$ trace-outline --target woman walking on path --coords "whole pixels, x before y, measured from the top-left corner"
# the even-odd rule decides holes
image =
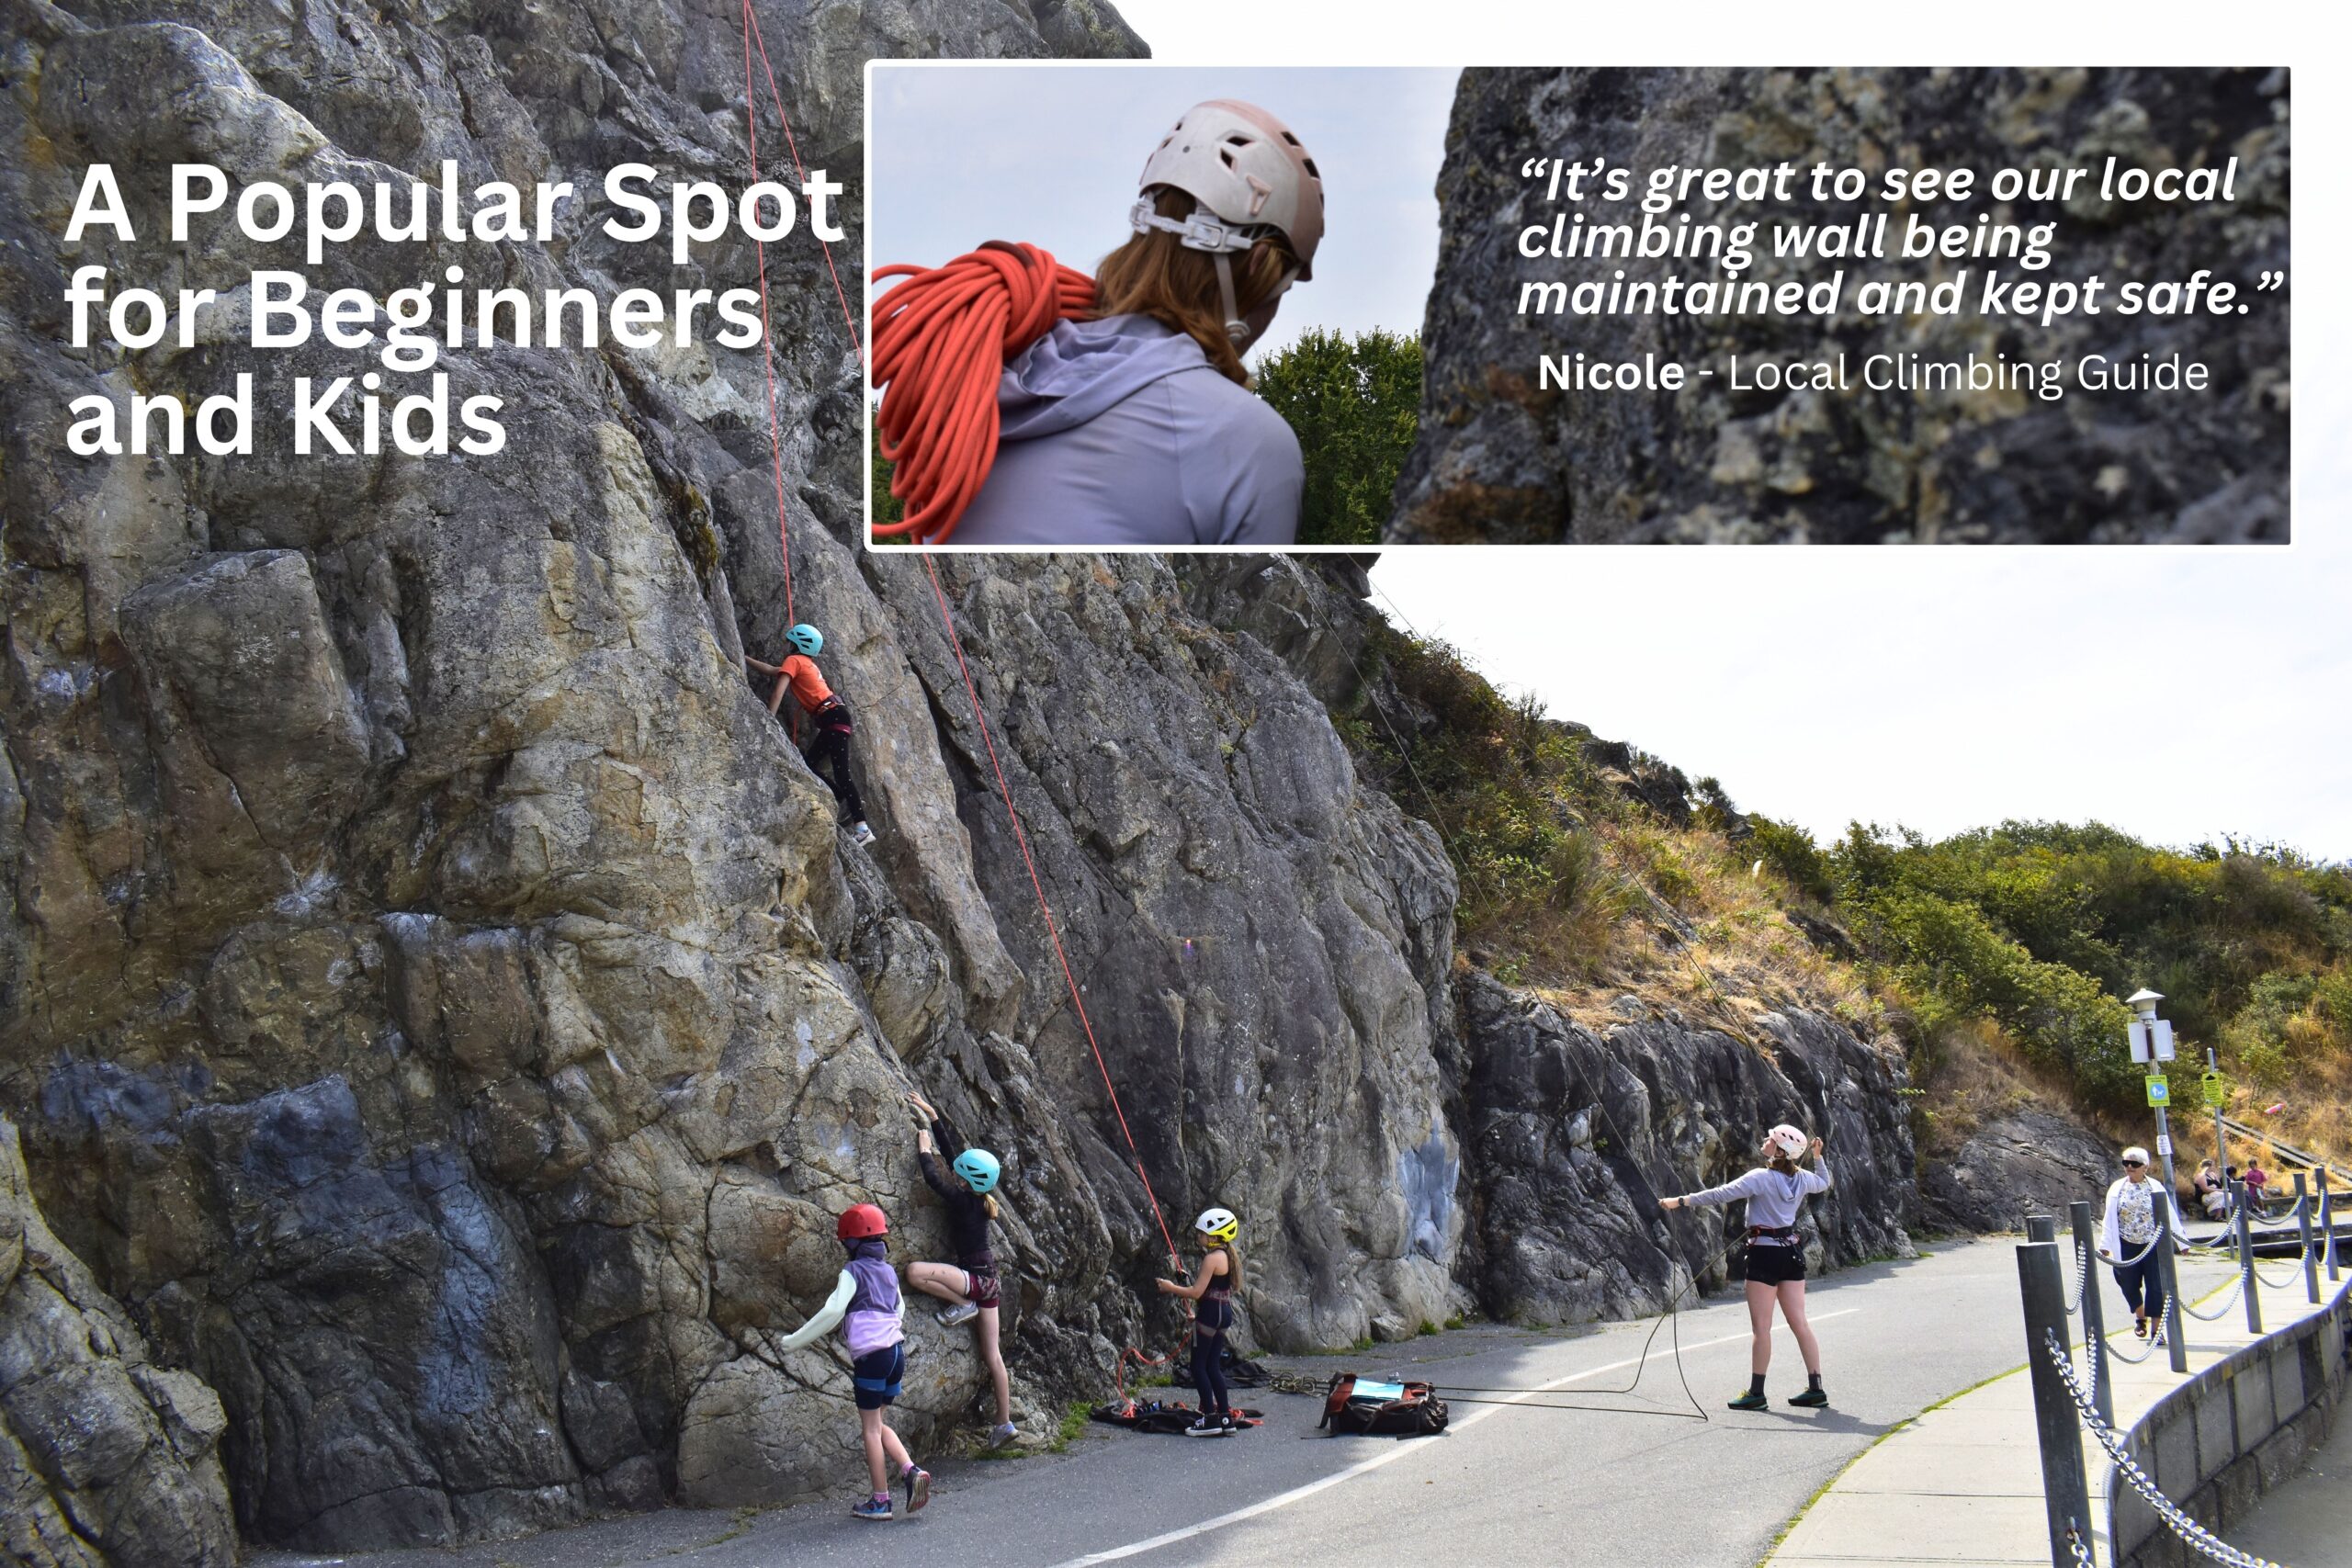
[[[2186,1224],[2171,1194],[2149,1176],[2149,1154],[2136,1145],[2123,1150],[2120,1158],[2125,1174],[2108,1189],[2101,1235],[2101,1258],[2110,1264],[2118,1284],[2135,1316],[2135,1334],[2143,1340],[2154,1333],[2161,1343],[2165,1294],[2154,1246],[2159,1233],[2154,1205],[2159,1197],[2171,1207],[2170,1222],[2177,1247],[2184,1243]]]
[[[967,1146],[952,1157],[952,1177],[940,1167],[946,1149],[965,1143],[952,1124],[921,1096],[910,1093],[907,1099],[925,1125],[918,1131],[918,1161],[924,1180],[947,1206],[951,1243],[958,1258],[956,1265],[919,1261],[909,1266],[907,1281],[917,1290],[951,1303],[937,1318],[949,1328],[972,1322],[993,1389],[997,1419],[988,1446],[1000,1448],[1017,1435],[1011,1417],[1009,1375],[1001,1353],[1000,1338],[1001,1289],[988,1228],[999,1211],[992,1193],[1001,1177],[1001,1163],[989,1150]]]
[[[1794,1223],[1805,1198],[1828,1190],[1833,1177],[1821,1157],[1823,1145],[1792,1126],[1781,1123],[1765,1137],[1761,1151],[1769,1162],[1729,1183],[1688,1195],[1661,1200],[1665,1211],[1747,1201],[1746,1296],[1752,1325],[1751,1382],[1747,1393],[1728,1403],[1734,1410],[1758,1410],[1768,1406],[1763,1386],[1771,1354],[1772,1318],[1776,1303],[1796,1339],[1808,1372],[1808,1388],[1787,1402],[1795,1407],[1818,1408],[1828,1404],[1821,1376],[1819,1348],[1806,1316],[1804,1256]],[[1798,1163],[1810,1156],[1812,1169]]]

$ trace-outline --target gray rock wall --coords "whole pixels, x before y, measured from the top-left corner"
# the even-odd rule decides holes
[[[2283,540],[2287,534],[2289,308],[2281,297],[2251,295],[2247,316],[2076,316],[2048,331],[1973,314],[1826,322],[1815,317],[1519,316],[1521,281],[1604,276],[1615,264],[1521,260],[1519,230],[1553,215],[1520,166],[1532,156],[1604,157],[1616,167],[1799,165],[2028,168],[2102,162],[2161,168],[2241,160],[2235,205],[2020,204],[2003,218],[2060,224],[2050,276],[2186,275],[2204,266],[2250,290],[2259,271],[2288,266],[2289,119],[2286,72],[2099,69],[1735,69],[1511,68],[1464,73],[1440,179],[1442,252],[1423,334],[1427,367],[1420,440],[1401,479],[1391,542],[2191,542]],[[1904,391],[1732,391],[1723,371],[1732,351],[1782,359],[1908,352],[1941,358],[2182,353],[2212,367],[2210,394],[2103,395],[2073,389],[2055,402],[2013,391],[1932,400]],[[1671,395],[1541,389],[1538,357],[1583,351],[1595,360],[1673,359],[1719,371]],[[1732,201],[1701,220],[1850,220],[1850,206],[1775,209]],[[1801,271],[1760,244],[1749,280],[1780,281]],[[1628,277],[1653,278],[1690,264],[1630,260]],[[1971,222],[1974,207],[1920,213],[1933,222]]]
[[[190,1372],[155,1365],[130,1318],[45,1224],[30,1190],[15,1126],[0,1117],[0,1540],[12,1562],[33,1568],[225,1568],[236,1560],[236,1540],[218,1445],[226,1420],[218,1397]]]

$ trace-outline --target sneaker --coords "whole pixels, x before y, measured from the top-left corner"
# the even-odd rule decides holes
[[[978,1316],[979,1309],[975,1303],[966,1302],[939,1312],[936,1315],[938,1322],[944,1326],[951,1328],[960,1326],[970,1322]]]
[[[875,841],[876,836],[868,824],[864,819],[853,824],[852,832],[854,841],[862,846],[870,845]]]
[[[1012,1422],[1006,1422],[996,1427],[990,1432],[988,1446],[991,1450],[1003,1447],[1014,1441],[1017,1436],[1017,1429]]]
[[[931,1479],[930,1472],[918,1467],[910,1467],[905,1473],[904,1479],[908,1491],[908,1511],[910,1515],[922,1510],[928,1503]]]
[[[1727,1404],[1727,1407],[1732,1410],[1747,1411],[1761,1410],[1768,1407],[1768,1401],[1763,1394],[1756,1393],[1746,1393]]]
[[[1809,1387],[1804,1391],[1786,1401],[1790,1405],[1804,1408],[1822,1408],[1827,1406],[1829,1400],[1825,1391],[1817,1387]]]
[[[853,1509],[854,1517],[865,1520],[889,1520],[895,1517],[892,1503],[888,1496],[871,1496],[856,1505]]]
[[[1202,1414],[1185,1430],[1185,1435],[1193,1438],[1221,1438],[1230,1435],[1234,1429],[1230,1417]]]

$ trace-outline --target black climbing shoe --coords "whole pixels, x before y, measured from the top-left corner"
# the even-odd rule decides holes
[[[1767,1408],[1769,1402],[1761,1393],[1747,1393],[1728,1403],[1727,1408],[1741,1411],[1761,1410]]]
[[[1786,1401],[1790,1405],[1804,1408],[1822,1408],[1828,1406],[1829,1401],[1825,1391],[1819,1388],[1810,1388]]]

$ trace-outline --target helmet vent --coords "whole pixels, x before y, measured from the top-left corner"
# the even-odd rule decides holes
[[[1233,154],[1230,151],[1221,148],[1218,153],[1225,167],[1230,170],[1237,168]]]
[[[1295,147],[1302,145],[1295,135],[1285,129],[1282,133],[1283,141],[1290,145]]]
[[[1319,181],[1319,172],[1311,157],[1303,160],[1303,166],[1307,174]]]

